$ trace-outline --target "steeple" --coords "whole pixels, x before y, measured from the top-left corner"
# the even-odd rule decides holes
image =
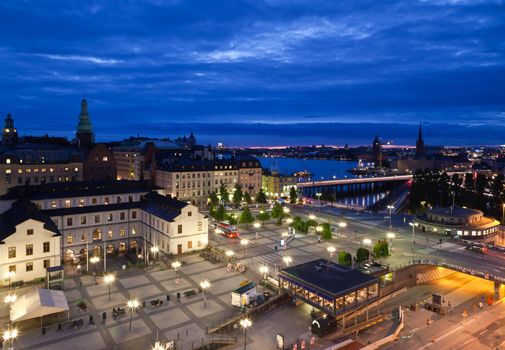
[[[424,142],[422,132],[422,128],[421,123],[419,124],[418,137],[416,143],[416,156],[421,156],[425,154]]]
[[[8,114],[6,118],[2,135],[2,145],[6,147],[15,147],[17,144],[18,140],[18,136],[17,131],[14,126],[14,121],[10,114]]]
[[[85,148],[89,147],[94,141],[94,135],[92,126],[88,112],[88,107],[86,99],[81,100],[81,112],[79,116],[79,121],[77,126],[76,135],[80,147]]]

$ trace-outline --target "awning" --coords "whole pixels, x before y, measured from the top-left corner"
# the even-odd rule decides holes
[[[12,306],[10,313],[10,317],[13,322],[17,322],[30,319],[43,317],[44,316],[69,310],[68,304],[65,295],[63,291],[37,288],[27,294],[20,296]]]

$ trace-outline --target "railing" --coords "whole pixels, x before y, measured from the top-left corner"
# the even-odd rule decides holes
[[[221,345],[221,346],[233,344],[237,342],[237,336],[219,335],[210,335],[183,345],[179,350],[195,350],[214,345],[218,346]]]

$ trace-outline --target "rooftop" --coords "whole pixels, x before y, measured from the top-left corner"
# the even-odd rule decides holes
[[[460,217],[460,218],[469,217],[475,215],[482,215],[482,212],[478,210],[474,209],[459,207],[455,206],[454,208],[448,207],[434,208],[428,211],[430,214],[443,216]]]
[[[318,259],[302,264],[296,265],[282,269],[279,274],[303,285],[311,287],[316,290],[325,291],[335,297],[371,284],[378,281],[377,278],[363,273],[357,270],[331,262],[325,259]]]

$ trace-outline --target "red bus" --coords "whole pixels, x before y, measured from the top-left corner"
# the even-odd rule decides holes
[[[226,222],[222,222],[218,224],[216,228],[216,232],[221,234],[229,238],[235,238],[239,237],[239,234],[237,228],[233,225],[230,224]]]

